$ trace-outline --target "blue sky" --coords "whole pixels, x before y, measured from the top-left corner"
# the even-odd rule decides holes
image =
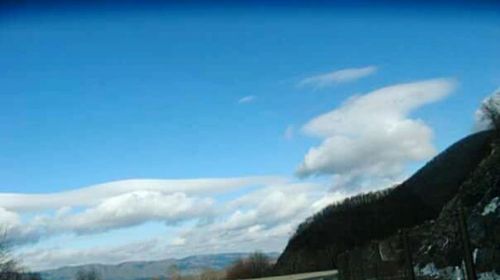
[[[437,91],[425,105],[417,105],[419,90],[415,96],[411,110],[394,112],[399,121],[423,133],[410,138],[427,150],[420,154],[404,154],[382,182],[403,178],[433,155],[431,148],[438,152],[473,130],[475,112],[482,100],[500,86],[499,54],[500,18],[495,10],[463,7],[449,8],[427,6],[409,7],[368,7],[316,6],[304,7],[198,6],[194,5],[130,9],[20,9],[3,13],[0,26],[0,155],[0,192],[25,194],[62,193],[98,184],[130,179],[253,178],[246,183],[236,183],[233,190],[214,194],[206,190],[187,199],[195,205],[210,197],[213,204],[229,210],[205,218],[227,222],[242,213],[250,213],[257,200],[253,195],[284,188],[281,199],[288,196],[292,185],[304,191],[304,204],[321,200],[344,174],[336,162],[316,169],[311,162],[309,177],[301,179],[294,175],[313,147],[323,148],[327,140],[353,131],[303,130],[310,121],[330,111],[345,107],[344,101],[390,86],[403,84],[402,91],[423,87]],[[99,261],[120,262],[129,256],[116,248],[134,240],[139,242],[161,233],[175,239],[176,234],[200,226],[195,212],[188,211],[169,225],[171,209],[123,226],[109,227],[114,221],[94,232],[84,233],[77,227],[58,231],[22,247],[29,267],[56,267],[64,257],[114,239],[113,248],[91,256]],[[68,203],[42,209],[20,210],[21,206],[3,206],[6,222],[14,220],[15,214],[27,221],[38,215],[54,216],[56,211],[77,215],[107,202],[89,198],[88,204],[78,205]],[[236,250],[280,250],[289,234],[301,217],[288,220],[284,229],[268,226],[248,225],[248,231],[267,229],[269,240],[256,240],[253,246],[227,247]],[[374,71],[350,80],[330,78],[328,85],[303,84],[304,80],[349,69],[357,71],[368,67]],[[172,249],[150,254],[156,258],[199,252],[193,249]],[[30,259],[31,247],[51,252],[51,260]],[[336,197],[368,189],[361,187],[338,193]],[[68,246],[58,251],[52,248],[63,239]],[[207,230],[223,231],[215,221]],[[30,225],[36,232],[44,220]],[[118,192],[110,195],[110,199],[129,194]],[[357,136],[376,137],[368,131]],[[355,147],[365,147],[364,143],[352,142]],[[283,217],[301,209],[299,205]],[[356,178],[371,183],[371,178]]]

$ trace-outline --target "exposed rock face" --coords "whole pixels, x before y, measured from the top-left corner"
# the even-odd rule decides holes
[[[399,242],[392,239],[387,239],[382,241],[378,242],[378,251],[382,262],[383,261],[394,261],[398,260],[401,254],[401,250]]]

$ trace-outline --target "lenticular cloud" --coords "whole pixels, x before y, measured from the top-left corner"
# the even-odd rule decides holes
[[[408,162],[428,159],[436,153],[435,149],[432,143],[433,134],[431,128],[425,124],[422,120],[411,118],[410,114],[415,110],[427,104],[439,101],[452,92],[456,83],[450,79],[434,79],[385,87],[363,95],[353,97],[338,108],[317,117],[308,122],[302,129],[306,134],[323,139],[321,144],[312,148],[308,151],[296,172],[298,176],[304,177],[323,174],[334,175],[335,187],[347,190],[371,189],[388,185],[401,177],[405,166]]]

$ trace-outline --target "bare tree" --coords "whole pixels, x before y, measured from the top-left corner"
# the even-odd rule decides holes
[[[167,275],[169,279],[176,280],[181,280],[182,278],[182,276],[180,270],[176,264],[173,264],[169,266],[167,270]]]
[[[482,114],[482,115],[481,119],[487,123],[489,127],[487,128],[493,129],[497,131],[497,134],[500,130],[500,92],[496,92],[498,93],[495,93],[485,101],[483,103],[480,109]]]
[[[10,253],[10,249],[9,245],[6,240],[5,235],[4,233],[0,238],[0,280],[4,280],[19,279],[20,277],[19,268],[17,263],[14,259]]]
[[[12,245],[7,237],[7,230],[4,228],[0,230],[0,280],[41,280],[41,274],[37,273],[28,272],[21,267],[16,259],[12,256],[11,251],[11,245]]]
[[[266,275],[269,271],[272,265],[270,260],[268,256],[261,252],[256,252],[251,254],[247,260],[250,266],[251,272],[254,277],[261,277]]]
[[[209,268],[205,268],[199,275],[199,277],[196,277],[200,280],[219,280],[224,279],[224,275],[225,276],[223,271],[219,271]]]
[[[236,261],[227,269],[226,275],[226,279],[230,280],[234,279],[238,279],[251,278],[247,276],[250,274],[250,273],[243,259],[240,259]]]
[[[239,260],[235,262],[232,266],[227,269],[226,279],[238,279],[257,278],[266,276],[270,271],[272,267],[272,264],[268,256],[260,252],[256,252],[251,254],[248,258]]]

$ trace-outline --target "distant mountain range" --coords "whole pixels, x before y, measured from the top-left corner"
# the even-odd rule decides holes
[[[100,275],[103,280],[139,280],[150,279],[154,277],[158,277],[163,279],[167,279],[167,275],[170,267],[174,265],[182,275],[190,274],[194,274],[207,268],[214,269],[224,269],[238,259],[247,257],[249,253],[229,253],[227,254],[197,255],[179,259],[168,259],[156,261],[142,261],[126,262],[114,265],[98,264],[92,264],[77,266],[64,267],[56,269],[43,271],[40,272],[43,279],[58,280],[74,280],[77,272],[81,270],[94,270]],[[269,253],[268,255],[275,260],[279,254],[277,253]]]

